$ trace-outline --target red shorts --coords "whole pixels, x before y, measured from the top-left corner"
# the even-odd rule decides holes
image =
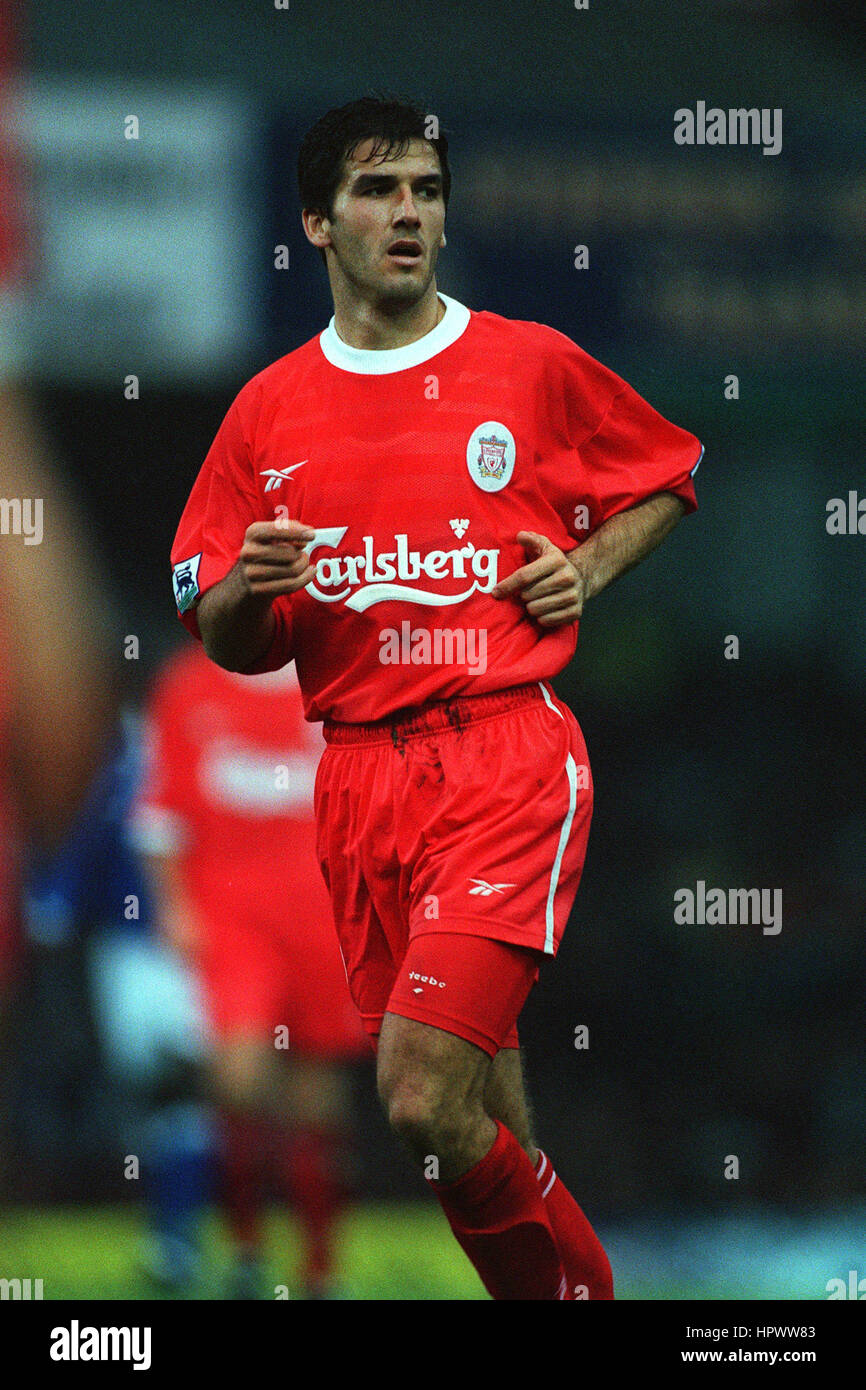
[[[429,1000],[415,1007],[403,980],[393,1008],[390,1001],[411,941],[443,933],[472,936],[523,948],[535,974],[540,955],[555,955],[575,897],[584,862],[592,808],[592,783],[583,736],[571,711],[541,684],[426,706],[414,716],[368,725],[324,725],[327,746],[318,770],[315,795],[319,858],[328,887],[351,992],[368,1033],[376,1037],[386,1010],[431,1023]],[[484,1017],[485,990],[466,990],[466,1006],[478,1012],[434,1024],[473,1041],[491,1034],[491,1017]],[[517,1046],[516,1012],[499,1046]]]
[[[530,991],[538,976],[541,954],[530,949],[469,934],[435,932],[411,938],[387,1004],[387,1011],[442,1029],[475,1044],[493,1058],[502,1047],[518,1047],[517,1020]],[[367,1025],[374,1040],[379,1031]]]
[[[349,992],[337,941],[330,922],[322,926],[300,918],[297,935],[287,941],[284,924],[274,923],[264,900],[258,915],[249,903],[243,915],[229,910],[229,917],[208,931],[201,961],[201,977],[209,1021],[219,1039],[239,1034],[268,1036],[273,1042],[278,1025],[288,1028],[288,1051],[329,1058],[347,1058],[368,1053],[368,1043]]]

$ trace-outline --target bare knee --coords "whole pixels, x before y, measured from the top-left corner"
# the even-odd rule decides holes
[[[479,1160],[495,1140],[495,1124],[485,1112],[483,1100],[490,1059],[480,1050],[456,1035],[386,1012],[379,1040],[377,1076],[379,1093],[390,1126],[421,1163],[435,1155],[439,1175],[444,1181],[458,1176]]]
[[[227,1040],[217,1048],[213,1061],[212,1071],[214,1098],[219,1105],[233,1112],[246,1113],[258,1113],[262,1105],[263,1082],[268,1060],[259,1041],[245,1038]]]
[[[410,1066],[395,1066],[379,1077],[379,1094],[390,1127],[412,1151],[419,1154],[436,1153],[450,1148],[471,1120],[471,1112],[450,1094],[447,1080],[429,1069],[417,1064]]]

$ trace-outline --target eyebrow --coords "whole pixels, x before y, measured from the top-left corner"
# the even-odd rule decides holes
[[[362,191],[373,186],[393,186],[396,181],[396,176],[392,174],[364,172],[356,176],[351,186],[354,191]],[[428,185],[434,185],[438,187],[442,186],[442,175],[436,171],[417,176],[412,180],[413,186]]]

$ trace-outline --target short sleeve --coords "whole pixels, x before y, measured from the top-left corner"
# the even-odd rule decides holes
[[[679,496],[688,513],[698,508],[692,479],[704,452],[696,437],[663,417],[628,385],[624,384],[615,397],[597,430],[580,448],[582,471],[585,476],[591,531],[615,514],[634,506],[656,493],[667,491]]]
[[[201,638],[194,608],[202,595],[225,577],[237,561],[247,528],[262,516],[237,400],[224,419],[193,487],[180,521],[171,554],[175,600],[179,616],[192,635]]]
[[[667,420],[621,378],[558,334],[560,347],[554,363],[548,365],[546,399],[548,444],[541,452],[539,470],[541,486],[569,532],[582,541],[610,517],[666,490],[680,497],[688,513],[698,508],[692,479],[704,452],[696,436]]]

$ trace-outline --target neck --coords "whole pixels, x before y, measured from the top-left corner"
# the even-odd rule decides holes
[[[357,300],[346,292],[345,288],[333,285],[335,327],[340,339],[349,346],[369,350],[383,350],[401,347],[416,341],[431,331],[441,320],[445,312],[445,307],[438,297],[434,279],[422,298],[412,305],[403,304],[391,306]]]

